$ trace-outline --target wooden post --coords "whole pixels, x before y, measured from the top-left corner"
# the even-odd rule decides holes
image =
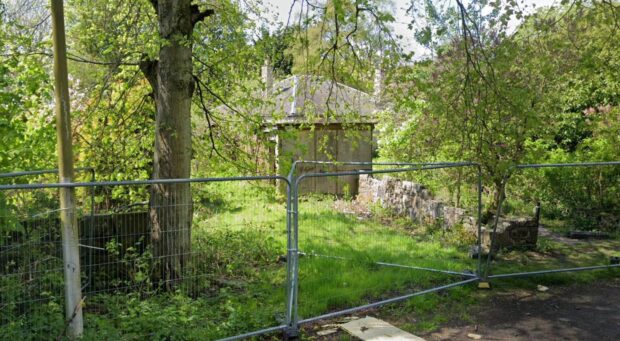
[[[74,178],[69,94],[68,89],[68,78],[65,35],[63,0],[51,0],[51,10],[54,60],[55,108],[57,135],[57,143],[59,178],[60,183],[68,183],[73,182]],[[80,274],[80,264],[78,240],[78,227],[75,209],[75,194],[74,188],[60,188],[60,216],[61,222],[65,288],[65,313],[67,325],[67,333],[70,338],[76,338],[81,336],[83,331],[82,302]]]

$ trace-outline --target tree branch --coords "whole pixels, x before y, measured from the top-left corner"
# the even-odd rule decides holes
[[[212,9],[200,10],[198,5],[193,4],[195,5],[191,5],[191,23],[193,28],[197,23],[214,14],[216,12]]]
[[[139,65],[140,69],[148,81],[152,88],[153,92],[153,98],[156,99],[158,92],[157,69],[158,61],[154,60],[145,60],[140,61]]]
[[[106,62],[86,59],[80,56],[68,52],[67,59],[72,61],[81,63],[97,65],[106,66],[137,66],[140,64],[137,62],[132,62],[130,61],[126,62],[120,61]],[[15,57],[30,56],[39,55],[49,57],[53,57],[52,53],[44,51],[31,51],[33,52],[13,53],[6,53],[0,54],[0,57]]]
[[[213,94],[211,90],[203,84],[197,76],[193,75],[193,77],[197,86],[196,88],[199,98],[199,103],[202,109],[206,119],[209,131],[209,140],[211,147],[211,152],[216,154],[219,157],[226,162],[229,162],[241,169],[247,170],[251,170],[250,168],[246,167],[242,164],[235,161],[223,155],[217,147],[213,129],[218,126],[213,120],[212,113],[207,107],[204,101],[203,89],[201,88],[204,87],[209,93]],[[233,145],[233,147],[237,153],[241,153],[247,155],[245,156],[250,156],[250,154],[239,148]],[[226,135],[220,134],[221,137],[226,139]]]

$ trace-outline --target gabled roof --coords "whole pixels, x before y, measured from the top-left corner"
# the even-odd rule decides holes
[[[374,123],[374,114],[376,110],[375,100],[372,96],[362,91],[334,81],[325,79],[321,77],[305,75],[301,76],[295,75],[274,83],[272,90],[264,94],[265,102],[261,107],[261,115],[272,124],[331,123]]]

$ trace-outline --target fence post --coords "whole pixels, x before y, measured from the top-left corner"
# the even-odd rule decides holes
[[[85,225],[88,230],[86,233],[88,237],[87,241],[89,245],[88,250],[88,276],[86,285],[92,292],[94,284],[93,276],[94,250],[92,247],[94,244],[94,225],[95,203],[95,193],[96,187],[90,187],[90,206],[89,223]],[[91,175],[90,179],[91,183],[96,181],[96,174],[94,168],[90,170]]]
[[[296,179],[292,170],[288,177],[287,198],[287,311],[286,322],[287,328],[284,336],[286,340],[297,339],[299,335],[298,324],[298,306],[297,301],[298,279],[298,230],[297,226],[298,220],[298,195]]]
[[[482,216],[482,170],[480,164],[476,164],[477,166],[477,206],[477,249],[477,273],[476,273],[479,278],[482,276],[482,220],[481,222]]]
[[[64,183],[72,183],[74,178],[69,96],[64,19],[63,8],[63,0],[51,0],[51,11],[53,36],[55,99],[58,161],[59,165],[59,182]],[[60,211],[65,287],[65,314],[67,325],[67,332],[69,337],[74,338],[80,337],[83,332],[82,303],[80,276],[80,264],[78,227],[75,209],[75,190],[71,187],[63,187],[59,188],[60,196]]]

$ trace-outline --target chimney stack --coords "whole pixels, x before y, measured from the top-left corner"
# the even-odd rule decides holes
[[[272,94],[273,90],[273,74],[272,67],[271,67],[269,59],[265,59],[264,65],[261,68],[261,74],[262,82],[265,88],[265,96],[269,96]]]

